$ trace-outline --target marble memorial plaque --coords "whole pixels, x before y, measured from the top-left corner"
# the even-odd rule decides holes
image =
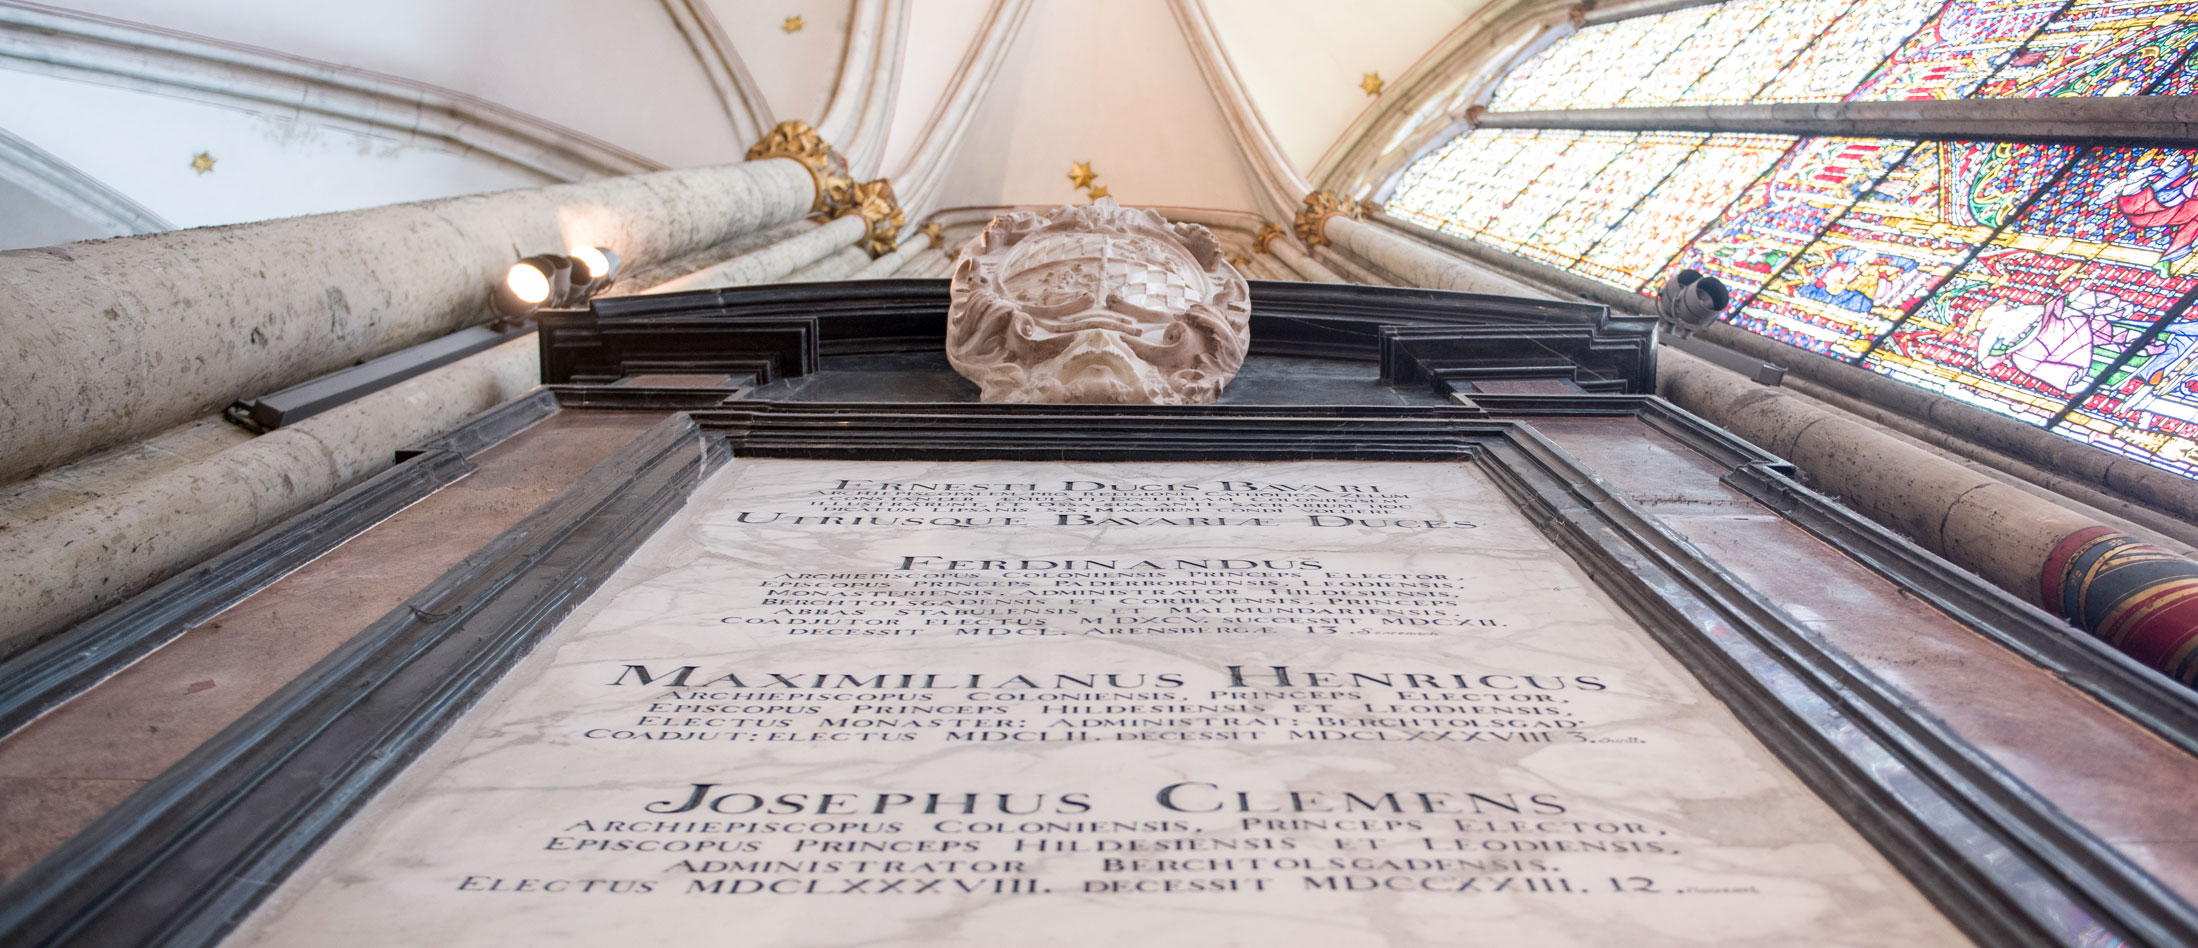
[[[934,463],[735,460],[425,756],[298,871],[229,940],[228,945],[398,946],[841,945],[1264,946],[1938,945],[1967,943],[1943,917],[1468,463]]]

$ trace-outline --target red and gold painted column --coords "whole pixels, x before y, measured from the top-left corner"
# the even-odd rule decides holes
[[[2041,596],[2046,607],[2136,659],[2188,685],[2198,686],[2198,562],[2104,526],[2080,530],[2060,540],[2047,559],[2042,577]]]

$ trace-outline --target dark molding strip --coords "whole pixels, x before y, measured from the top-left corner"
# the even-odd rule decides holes
[[[11,734],[44,713],[358,534],[474,470],[467,457],[554,413],[558,407],[551,393],[539,391],[491,410],[442,438],[396,453],[399,463],[299,515],[0,663],[0,736]]]
[[[401,462],[430,452],[445,451],[469,458],[556,414],[561,405],[553,393],[544,387],[530,392],[480,414],[458,428],[438,437],[398,451],[395,458]]]
[[[691,421],[673,417],[656,426],[185,758],[0,891],[0,942],[12,946],[213,946],[372,795],[430,744],[672,514],[726,454],[721,441],[702,438]]]
[[[1685,131],[1938,140],[2052,142],[2085,145],[2127,145],[2150,146],[2198,144],[2198,96],[2131,96],[2018,99],[1981,99],[1584,109],[1486,113],[1473,126],[1494,129],[1571,129],[1625,131]]]
[[[940,278],[735,287],[596,299],[588,310],[544,311],[536,316],[542,331],[545,381],[554,384],[606,384],[633,374],[673,371],[754,372],[758,384],[813,372],[820,357],[864,353],[938,351],[944,344],[949,282]],[[1594,327],[1602,338],[1654,334],[1655,318],[1596,304],[1424,289],[1255,280],[1250,282],[1253,354],[1367,361],[1378,361],[1382,326],[1511,329],[1538,324]]]
[[[1634,415],[1654,429],[1731,468],[1722,481],[1964,625],[2054,674],[2058,679],[2143,726],[2186,753],[2198,757],[2198,694],[2116,649],[1799,483],[1797,468],[1660,397],[1609,396],[1591,401],[1578,397],[1474,395],[1474,402],[1495,415]]]

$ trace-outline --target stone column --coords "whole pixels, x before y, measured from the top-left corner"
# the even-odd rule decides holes
[[[868,254],[859,247],[849,246],[826,256],[782,278],[779,282],[824,282],[851,279],[854,274],[872,262]]]
[[[259,531],[273,526],[355,482],[388,466],[395,450],[434,437],[538,384],[538,340],[530,334],[211,455],[104,492],[88,502],[0,530],[0,561],[9,565],[0,575],[0,655],[15,650],[136,592],[147,579],[184,569]]]
[[[1333,245],[1314,248],[1312,255],[1314,259],[1351,282],[1367,285],[1380,286],[1394,285],[1390,279],[1344,256]]]
[[[1333,243],[1392,275],[1403,285],[1499,295],[1541,298],[1547,295],[1497,272],[1464,261],[1364,221],[1362,206],[1327,191],[1309,193],[1295,220],[1296,233],[1309,248]]]
[[[1815,486],[1915,542],[2032,603],[2042,605],[2135,658],[2186,683],[2198,683],[2198,563],[2176,552],[2146,543],[2081,512],[2064,507],[1824,409],[1802,397],[1757,383],[1667,346],[1659,351],[1658,391],[1672,402],[1803,468]]]
[[[912,258],[935,247],[940,237],[940,226],[936,221],[928,223],[913,237],[892,252],[879,257],[848,278],[852,280],[884,279],[894,277]]]
[[[842,248],[849,249],[868,230],[862,218],[847,215],[775,244],[654,286],[640,292],[659,293],[774,282]]]
[[[1269,254],[1293,275],[1284,278],[1318,282],[1343,283],[1345,280],[1301,251],[1289,238],[1288,232],[1275,222],[1270,221],[1264,223],[1255,237],[1254,244],[1255,252]]]
[[[644,266],[795,219],[811,205],[818,190],[810,172],[794,160],[765,160],[721,167],[675,171],[225,227],[196,229],[0,254],[0,350],[17,354],[7,382],[7,411],[0,414],[0,480],[10,480],[216,411],[236,399],[261,394],[487,320],[489,292],[518,256],[584,245],[610,246],[631,266]]]

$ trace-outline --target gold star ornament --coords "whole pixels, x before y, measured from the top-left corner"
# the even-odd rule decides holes
[[[1068,175],[1073,184],[1077,189],[1082,190],[1091,188],[1097,176],[1092,170],[1089,162],[1072,162],[1072,167]]]
[[[1090,188],[1089,195],[1090,199],[1095,202],[1099,199],[1109,197],[1110,193],[1107,186],[1101,185]]]
[[[209,152],[200,152],[195,155],[190,164],[193,170],[200,176],[213,170],[216,160]]]
[[[1378,73],[1368,73],[1363,75],[1362,80],[1359,86],[1368,96],[1378,95],[1383,89],[1386,83],[1380,78]]]
[[[799,15],[787,17],[782,24],[782,31],[789,34],[800,31],[805,25],[804,19]]]
[[[931,220],[922,226],[918,232],[931,239],[934,246],[943,246],[943,227],[935,220]]]

